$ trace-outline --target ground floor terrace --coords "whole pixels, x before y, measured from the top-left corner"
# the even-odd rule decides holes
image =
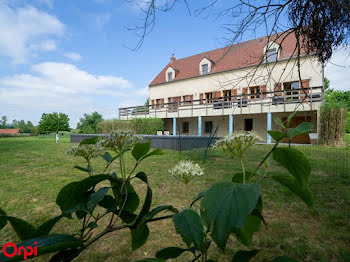
[[[212,116],[184,117],[176,118],[178,117],[168,118],[164,118],[164,130],[173,135],[189,135],[208,136],[213,135],[221,137],[229,134],[235,131],[254,131],[261,137],[263,142],[272,143],[273,139],[267,134],[267,130],[278,130],[282,129],[272,120],[276,117],[279,117],[282,121],[286,120],[290,113],[285,112],[275,113],[267,112],[269,113],[253,114],[248,114]],[[292,122],[292,127],[295,127],[303,122],[310,122],[313,124],[314,128],[312,132],[316,134],[319,132],[319,111],[315,110],[316,111],[301,111],[296,114]],[[293,139],[292,143],[309,144],[310,142],[309,135],[303,135]]]

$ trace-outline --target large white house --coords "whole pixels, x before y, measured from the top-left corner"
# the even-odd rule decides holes
[[[175,59],[174,54],[168,63],[149,85],[149,93],[150,103],[149,107],[142,106],[123,108],[119,108],[119,117],[126,120],[138,117],[155,117],[164,119],[164,128],[175,136],[179,131],[183,135],[208,135],[217,129],[216,136],[223,136],[237,130],[256,131],[266,142],[271,143],[271,138],[266,131],[281,129],[274,123],[273,118],[277,116],[283,120],[297,108],[298,112],[291,125],[295,126],[302,122],[309,121],[314,125],[314,133],[319,133],[319,112],[323,99],[323,67],[314,56],[302,52],[300,60],[300,78],[298,73],[295,46],[296,41],[293,35],[283,37],[263,37],[234,45],[179,59]],[[305,135],[293,139],[294,143],[310,143],[309,136]]]

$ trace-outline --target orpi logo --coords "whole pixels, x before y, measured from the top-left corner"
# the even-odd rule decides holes
[[[9,258],[11,258],[17,255],[21,257],[23,253],[23,256],[24,260],[25,260],[32,255],[37,256],[37,243],[35,240],[34,245],[35,246],[29,246],[25,247],[23,246],[17,247],[16,244],[12,243],[7,243],[4,245],[2,250],[4,255]]]

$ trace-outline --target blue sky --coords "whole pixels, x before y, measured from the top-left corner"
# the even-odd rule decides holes
[[[116,118],[118,114],[117,107],[143,104],[148,95],[147,85],[167,63],[172,53],[178,58],[184,57],[223,46],[221,39],[226,33],[220,26],[224,21],[190,16],[182,4],[167,14],[159,14],[156,26],[139,50],[132,51],[126,47],[134,47],[138,40],[135,31],[126,30],[134,25],[140,25],[142,14],[135,4],[142,0],[136,0],[132,3],[112,0],[78,0],[70,1],[48,0],[1,0],[0,5],[0,116],[6,115],[10,121],[17,119],[30,120],[36,124],[43,112],[65,112],[70,116],[71,126],[75,127],[82,114],[98,111],[106,118]],[[344,90],[350,88],[344,84],[349,83],[350,77],[349,62],[346,67],[342,68],[329,64],[326,69],[326,76],[330,78],[331,83]],[[343,64],[346,54],[342,51],[335,55],[334,63]],[[257,32],[246,36],[247,39],[262,36],[265,32]]]

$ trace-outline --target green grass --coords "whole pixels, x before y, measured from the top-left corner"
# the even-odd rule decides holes
[[[350,144],[350,133],[346,133],[348,134],[345,134],[344,139],[347,144]]]
[[[337,148],[316,146],[310,147],[306,146],[299,148],[309,157],[312,167],[310,186],[315,202],[314,209],[309,209],[296,197],[270,180],[263,181],[262,185],[264,208],[263,214],[268,224],[254,238],[254,248],[263,249],[254,261],[267,261],[275,256],[284,255],[295,257],[300,261],[350,261],[350,147]],[[22,218],[33,224],[37,225],[61,212],[55,202],[56,195],[63,186],[70,182],[85,178],[85,174],[72,168],[76,165],[84,165],[82,159],[67,156],[65,152],[71,147],[68,137],[62,137],[57,145],[53,137],[27,137],[23,138],[0,138],[0,205],[8,214]],[[180,209],[187,207],[194,196],[214,183],[220,181],[229,181],[234,173],[240,171],[240,164],[223,153],[216,151],[210,151],[206,163],[201,163],[202,151],[195,150],[181,153],[166,150],[164,155],[152,157],[138,168],[148,174],[154,197],[153,205],[171,204]],[[156,251],[168,246],[183,245],[170,220],[154,223],[150,225],[151,233],[149,240],[143,247],[133,252],[131,248],[130,232],[126,230],[112,233],[93,245],[76,260],[81,261],[132,261],[146,257],[154,256]],[[171,178],[167,170],[171,168],[181,159],[193,159],[205,168],[205,175],[194,179],[187,187]],[[259,145],[250,150],[246,158],[248,170],[252,170],[271,146]],[[232,254],[237,250],[237,242],[233,238],[229,241],[225,255],[212,248],[210,252],[211,257],[221,261],[231,261]],[[78,229],[78,221],[65,219],[57,224],[53,231],[71,233]],[[19,241],[8,225],[0,233],[0,246],[9,241]],[[92,162],[97,170],[102,168],[102,160]],[[273,165],[271,171],[275,173],[283,172],[278,166]],[[138,183],[135,188],[139,191],[144,191],[144,187]],[[133,158],[128,154],[127,160],[130,165]],[[35,259],[39,261],[48,261],[46,257]],[[183,257],[175,261],[189,261]]]

